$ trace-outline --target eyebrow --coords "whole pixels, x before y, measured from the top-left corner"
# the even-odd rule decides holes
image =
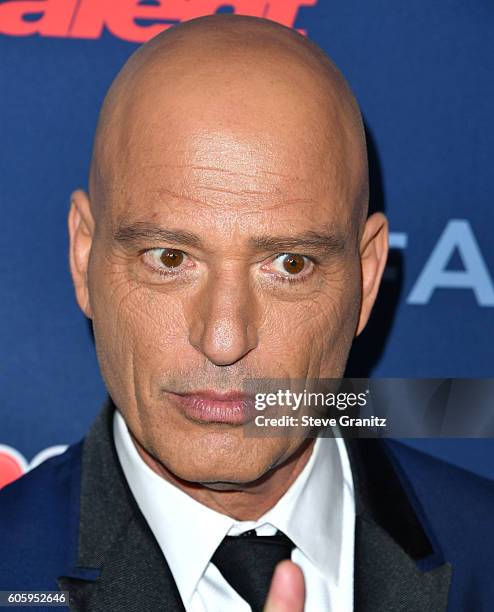
[[[344,250],[346,241],[340,234],[332,232],[307,231],[297,235],[275,236],[254,236],[249,239],[249,246],[256,250],[268,250],[280,252],[286,251],[291,252],[298,249],[306,249],[328,255],[335,255],[340,253]],[[200,248],[204,246],[201,240],[196,234],[185,230],[168,229],[145,222],[137,222],[132,224],[120,226],[113,234],[114,239],[124,246],[131,246],[143,241],[147,241],[155,243],[171,243]]]
[[[123,245],[131,246],[136,243],[144,241],[167,243],[170,242],[196,247],[201,247],[202,243],[198,236],[191,232],[184,230],[171,230],[145,222],[137,222],[132,224],[121,226],[114,232],[113,237],[116,241]]]
[[[258,249],[278,251],[290,251],[301,248],[317,251],[329,255],[335,255],[340,253],[344,250],[346,241],[343,237],[336,233],[325,233],[313,231],[308,231],[301,234],[290,236],[266,236],[252,237],[250,240],[251,245]]]

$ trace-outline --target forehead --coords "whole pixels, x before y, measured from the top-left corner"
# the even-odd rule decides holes
[[[221,215],[224,221],[262,215],[273,218],[294,213],[312,216],[334,214],[338,216],[348,214],[358,190],[360,168],[356,147],[352,142],[342,106],[336,97],[316,86],[303,71],[286,78],[269,76],[261,70],[252,72],[232,71],[220,74],[206,68],[193,78],[186,72],[183,77],[172,72],[151,83],[152,71],[133,85],[140,95],[127,96],[117,110],[106,136],[105,155],[101,157],[101,178],[112,217],[170,214],[188,216]]]
[[[111,217],[116,222],[152,219],[167,225],[172,224],[228,232],[236,228],[252,233],[265,224],[275,225],[288,231],[294,224],[316,226],[336,218],[342,223],[350,218],[350,210],[353,205],[347,182],[330,173],[327,168],[304,160],[296,152],[276,147],[269,140],[259,139],[254,142],[239,138],[238,134],[208,132],[195,134],[190,139],[177,141],[174,145],[169,141],[164,149],[156,148],[141,157],[136,154],[135,163],[129,163],[124,172],[121,165],[113,182],[106,191]]]

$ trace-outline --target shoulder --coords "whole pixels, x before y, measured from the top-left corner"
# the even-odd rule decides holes
[[[0,491],[0,550],[2,550],[2,568],[0,572],[1,582],[11,587],[25,588],[31,584],[31,577],[41,583],[43,574],[52,575],[68,561],[67,556],[73,544],[71,540],[78,520],[81,468],[81,455],[83,440],[69,447],[63,454],[46,461]]]
[[[82,441],[71,446],[63,453],[47,460],[12,483],[0,490],[0,530],[0,534],[9,524],[11,528],[16,524],[32,518],[33,514],[41,520],[45,518],[44,511],[49,510],[51,516],[55,511],[65,509],[70,499],[70,493],[80,479],[80,464]]]
[[[384,446],[394,465],[402,482],[408,490],[417,509],[431,526],[433,534],[438,541],[445,555],[462,556],[466,555],[470,558],[475,549],[475,557],[479,562],[484,555],[484,561],[493,562],[494,538],[494,481],[485,478],[395,440],[386,440]]]
[[[413,482],[416,490],[426,494],[430,504],[435,507],[441,507],[446,503],[453,503],[457,507],[469,506],[474,499],[483,501],[491,511],[494,506],[494,481],[483,477],[463,468],[457,466],[396,440],[386,440],[385,448],[401,469]]]

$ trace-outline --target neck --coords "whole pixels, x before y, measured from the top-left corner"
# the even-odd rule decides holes
[[[159,475],[200,503],[216,511],[240,521],[249,520],[256,520],[272,508],[290,487],[304,468],[312,453],[315,439],[307,439],[287,460],[270,470],[256,481],[234,488],[229,484],[218,483],[214,485],[186,481],[179,478],[147,452],[131,434],[132,439],[141,457],[149,467]]]

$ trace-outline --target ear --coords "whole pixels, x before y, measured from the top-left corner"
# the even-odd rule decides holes
[[[355,336],[360,334],[366,325],[376,298],[382,277],[386,262],[388,253],[388,223],[386,217],[381,213],[373,213],[366,221],[360,244],[360,251],[362,282],[362,298],[359,320]]]
[[[69,253],[70,269],[75,289],[76,297],[78,303],[81,309],[88,318],[92,318],[92,313],[90,305],[88,285],[88,264],[93,238],[95,225],[88,196],[83,190],[76,190],[71,196],[71,204],[68,217],[68,226],[70,242]]]

